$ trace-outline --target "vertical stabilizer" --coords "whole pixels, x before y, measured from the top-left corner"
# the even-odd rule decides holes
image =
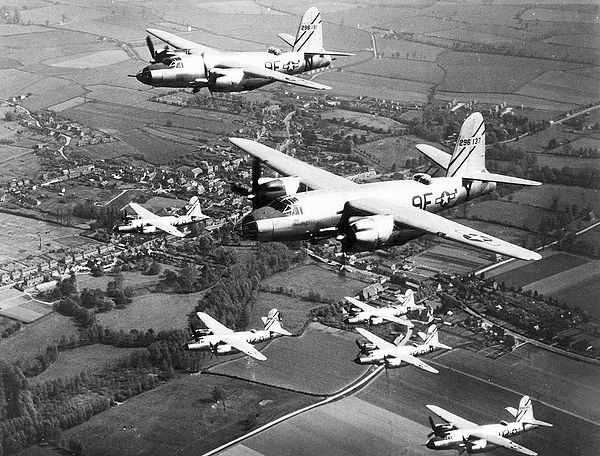
[[[463,123],[450,161],[447,169],[446,176],[451,177],[468,175],[478,173],[485,172],[485,125],[483,117],[480,112],[475,112],[468,117]]]
[[[438,330],[436,325],[432,324],[428,329],[427,334],[419,333],[419,336],[424,339],[424,344],[433,346],[437,348],[447,349],[451,349],[453,348],[440,342],[439,343],[438,334]]]
[[[269,311],[267,317],[262,317],[261,319],[263,322],[265,330],[274,333],[287,336],[293,335],[288,331],[282,328],[281,321],[280,312],[274,308]]]
[[[292,49],[293,52],[322,52],[323,50],[322,23],[320,11],[315,7],[311,7],[303,14]]]
[[[514,416],[516,422],[521,422],[525,424],[536,425],[534,426],[552,427],[552,424],[542,421],[535,419],[533,412],[533,408],[531,398],[528,396],[523,396],[520,401],[518,410],[512,407],[507,407],[506,410]]]
[[[193,216],[203,218],[207,218],[202,212],[200,204],[198,197],[195,196],[190,199],[188,205],[185,207],[187,208],[186,215],[191,216]]]

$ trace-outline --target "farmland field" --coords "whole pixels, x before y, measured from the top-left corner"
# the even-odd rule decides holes
[[[284,337],[273,340],[261,351],[268,359],[260,362],[260,369],[248,356],[217,365],[209,369],[210,372],[217,373],[302,392],[320,395],[331,395],[361,376],[369,368],[352,363],[357,351],[354,341],[359,336],[355,333],[333,329],[317,324],[311,324],[300,337]]]
[[[13,362],[19,359],[30,359],[37,355],[45,352],[47,346],[59,342],[63,335],[69,337],[72,335],[77,334],[77,330],[71,318],[70,318],[54,312],[32,323],[23,326],[21,330],[12,335],[6,339],[0,339],[0,350],[2,353],[2,360],[6,362]]]
[[[203,296],[204,292],[186,294],[176,294],[152,293],[134,297],[133,302],[123,309],[114,309],[110,312],[99,314],[97,318],[98,322],[108,328],[115,330],[123,330],[127,332],[133,329],[142,330],[152,329],[157,332],[162,330],[177,329],[184,329],[188,323],[188,314],[193,311],[199,299]]]
[[[595,212],[600,212],[600,190],[586,189],[576,187],[552,184],[545,184],[542,186],[529,187],[516,191],[509,196],[510,201],[519,205],[532,206],[543,208],[551,210],[554,204],[561,210],[566,206],[576,204],[581,207],[585,204],[589,204]]]
[[[216,447],[245,432],[247,428],[243,421],[252,416],[256,417],[256,426],[261,425],[288,412],[305,406],[315,401],[312,397],[228,378],[200,374],[181,377],[157,388],[135,397],[94,417],[90,421],[63,432],[66,439],[75,438],[82,442],[85,454],[90,456],[113,455],[141,455],[170,456],[174,454],[196,456]],[[211,393],[216,385],[223,389],[225,396],[225,409],[211,400]]]
[[[590,261],[581,257],[561,252],[544,258],[536,262],[527,263],[520,268],[501,274],[494,276],[497,282],[505,282],[506,286],[521,287],[570,269],[588,263],[586,262]]]
[[[255,328],[262,328],[263,324],[260,318],[266,316],[272,308],[277,308],[281,314],[283,327],[297,336],[305,327],[311,310],[324,304],[303,300],[302,298],[292,297],[285,295],[263,292],[259,292],[255,303],[252,308],[250,322],[250,327]]]
[[[530,283],[523,287],[526,290],[536,291],[545,296],[551,296],[571,306],[577,306],[586,311],[593,317],[600,319],[600,271],[600,264],[597,260],[577,266]]]
[[[365,113],[340,109],[332,109],[334,110],[329,110],[322,115],[322,119],[330,119],[334,118],[343,119],[348,122],[357,122],[361,125],[377,128],[378,127],[385,129],[393,129],[401,126],[399,123],[392,119]]]
[[[411,135],[396,137],[390,137],[368,143],[362,144],[357,148],[368,154],[385,168],[388,172],[395,162],[398,169],[404,168],[407,159],[415,159],[423,155],[415,149],[414,145],[419,142],[418,138]]]
[[[512,226],[534,232],[538,231],[542,222],[547,219],[553,220],[555,216],[554,212],[549,210],[537,207],[528,207],[521,205],[517,205],[507,201],[495,200],[497,201],[485,201],[477,204],[469,208],[467,217],[471,218],[504,225]],[[510,214],[510,218],[507,218],[506,214]]]
[[[129,348],[119,348],[111,346],[98,344],[94,344],[75,348],[59,352],[57,360],[53,363],[43,372],[34,378],[34,382],[43,382],[60,378],[66,378],[78,374],[82,371],[92,370],[97,371],[116,364],[119,360],[135,349]]]
[[[351,397],[317,408],[286,421],[221,453],[222,456],[270,456],[296,454],[290,449],[299,447],[307,450],[307,454],[356,455],[370,454],[429,455],[422,446],[430,429],[427,422],[426,404],[435,404],[477,423],[492,423],[509,417],[503,408],[507,406],[516,406],[522,394],[532,395],[536,417],[554,423],[552,431],[543,429],[520,436],[516,439],[519,443],[548,456],[561,456],[565,454],[586,456],[600,448],[599,424],[585,417],[598,415],[593,406],[597,403],[598,387],[595,381],[598,367],[584,364],[526,345],[494,362],[482,355],[458,349],[435,357],[427,362],[440,366],[440,375],[432,375],[411,367],[390,370],[387,375],[380,374],[375,381]],[[573,389],[581,389],[594,398],[586,402],[574,397]],[[555,409],[553,402],[555,389],[566,394],[564,400],[559,398]],[[537,380],[531,381],[531,369],[541,372]],[[494,449],[494,454],[508,456],[511,452]],[[548,384],[544,385],[545,373],[549,373]],[[581,384],[577,373],[581,372]]]
[[[306,296],[309,292],[313,291],[330,298],[341,299],[348,294],[352,295],[356,293],[366,286],[364,282],[356,280],[350,277],[341,276],[323,267],[314,264],[306,266],[302,266],[279,273],[263,281],[266,285],[275,287],[282,286],[287,289],[293,288],[297,295]]]
[[[17,258],[23,258],[29,255],[43,253],[62,248],[61,239],[70,236],[77,236],[82,230],[66,227],[51,223],[5,213],[1,213],[0,218],[0,230],[2,231],[4,238],[0,247],[0,262],[9,262]],[[40,242],[41,237],[41,252],[39,248]]]
[[[431,62],[416,60],[392,59],[379,59],[377,60],[355,65],[345,70],[347,72],[353,72],[380,77],[384,77],[397,80],[400,85],[403,80],[416,81],[420,81],[425,83],[438,84],[442,82],[444,77],[444,71],[435,62]]]

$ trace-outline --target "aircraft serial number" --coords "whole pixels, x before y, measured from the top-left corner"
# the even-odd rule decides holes
[[[279,61],[265,61],[265,68],[272,70],[277,71],[281,69],[290,72],[295,70],[300,67],[300,60],[292,60],[283,62]]]
[[[459,142],[459,147],[471,145],[476,145],[480,142],[482,138],[480,137],[475,137],[477,138],[472,138],[460,139]]]
[[[300,29],[303,31],[314,30],[316,30],[318,24],[309,24],[307,25],[301,25]]]

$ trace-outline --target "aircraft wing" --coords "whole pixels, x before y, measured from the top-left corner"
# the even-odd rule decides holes
[[[410,320],[390,315],[378,315],[381,317],[387,320],[407,327],[408,328],[412,328],[415,326],[414,325]]]
[[[445,421],[453,425],[458,429],[475,428],[479,426],[475,423],[471,422],[443,409],[440,407],[433,405],[425,405],[429,410]]]
[[[537,453],[510,440],[497,434],[488,433],[481,431],[474,430],[473,432],[470,432],[470,436],[486,440],[491,443],[495,445],[510,449],[518,452],[524,454],[531,456],[537,456]]]
[[[245,74],[251,77],[263,78],[290,84],[309,88],[319,90],[331,90],[329,86],[312,81],[304,79],[284,73],[279,72],[265,68],[263,68],[252,66],[241,67]]]
[[[356,328],[357,333],[358,332],[370,342],[376,346],[381,349],[393,349],[397,347],[395,345],[381,338],[366,330],[362,328]]]
[[[203,312],[197,312],[198,317],[211,332],[212,334],[217,335],[229,335],[234,333],[234,331],[226,327],[222,324],[209,315]]]
[[[355,298],[347,296],[343,298],[349,303],[359,308],[364,311],[374,311],[378,310],[374,307]]]
[[[192,53],[202,53],[213,49],[207,46],[201,45],[192,41],[185,39],[168,32],[163,31],[156,29],[148,28],[146,31],[157,38],[175,48],[176,49],[191,49],[195,51]]]
[[[158,216],[136,203],[130,201],[129,205],[136,213],[140,218],[158,218]]]
[[[249,154],[259,159],[266,165],[276,171],[286,176],[293,176],[298,177],[301,183],[306,185],[312,189],[317,189],[338,191],[355,188],[358,184],[345,178],[311,165],[274,149],[251,140],[239,138],[228,138],[232,143]]]
[[[230,345],[239,351],[244,353],[258,360],[263,361],[267,359],[266,356],[256,349],[253,345],[246,341],[232,334],[233,335],[226,335],[221,338],[222,341]]]
[[[416,357],[407,353],[403,353],[399,354],[394,354],[393,357],[399,359],[404,362],[412,365],[422,369],[429,372],[437,374],[439,371],[424,362],[420,360]]]
[[[367,198],[349,202],[354,208],[375,214],[389,214],[394,216],[394,223],[416,229],[465,244],[515,258],[526,260],[539,260],[542,256],[537,253],[463,225],[430,212],[412,207],[400,206],[385,200],[373,198]]]

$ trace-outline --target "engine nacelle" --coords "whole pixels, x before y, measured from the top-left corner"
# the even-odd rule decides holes
[[[257,208],[265,206],[269,204],[276,199],[283,196],[291,196],[296,194],[299,188],[300,183],[298,178],[294,177],[282,177],[278,178],[260,178],[258,181],[258,188],[256,193],[254,196],[253,207]]]
[[[218,355],[222,355],[229,354],[235,351],[235,350],[231,345],[227,344],[221,344],[216,346],[215,353]]]
[[[366,354],[376,349],[377,348],[374,344],[366,342],[362,342],[358,340],[357,339],[356,343],[361,353]]]
[[[374,215],[370,216],[351,216],[348,221],[340,226],[340,235],[338,238],[341,242],[344,251],[356,251],[373,250],[381,247],[387,241],[391,238],[394,228],[394,220],[392,215]]]
[[[226,92],[239,91],[244,89],[244,72],[240,69],[219,69],[218,75],[211,73],[209,76],[209,89],[213,92]]]
[[[372,316],[369,321],[371,325],[378,325],[383,323],[384,321],[385,320],[381,317],[377,316]]]
[[[387,366],[388,367],[400,367],[402,362],[400,359],[396,358],[386,358],[385,363]]]
[[[468,453],[481,453],[485,452],[489,450],[487,447],[488,446],[488,442],[484,439],[480,439],[473,441],[469,441],[468,444],[467,449]]]
[[[141,233],[147,234],[151,233],[155,233],[157,228],[155,226],[151,225],[143,225],[145,226],[141,226]]]

